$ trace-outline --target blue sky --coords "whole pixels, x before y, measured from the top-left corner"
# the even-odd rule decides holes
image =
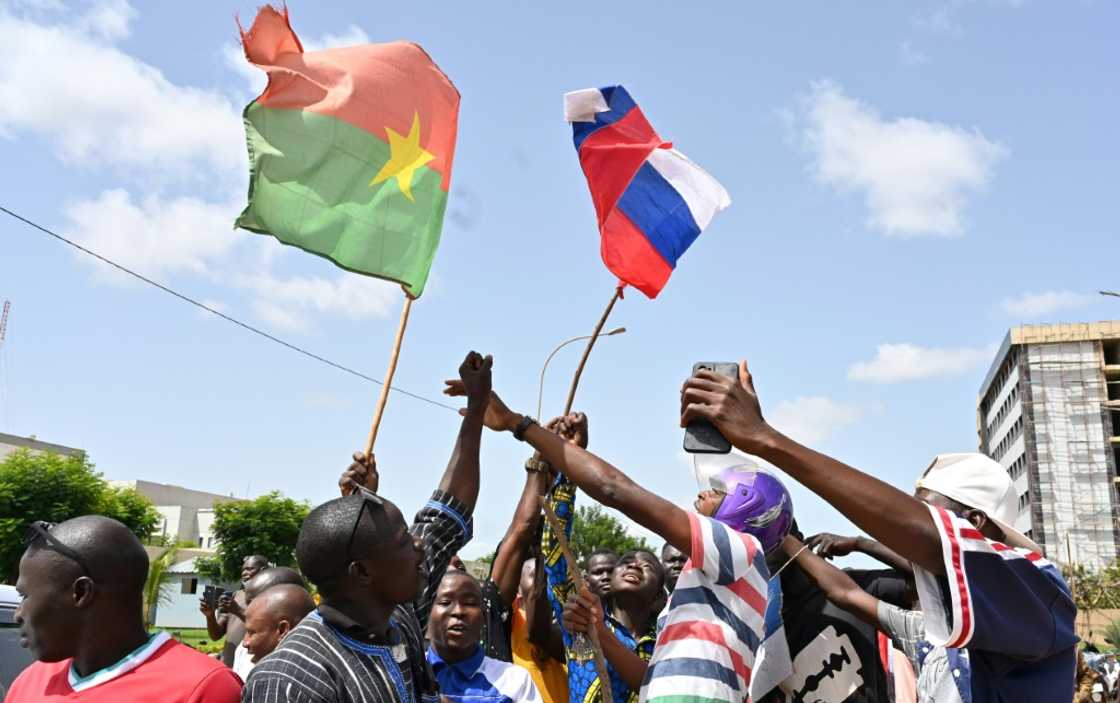
[[[421,42],[463,93],[450,211],[427,292],[414,308],[396,384],[434,398],[469,348],[495,355],[495,386],[515,408],[533,411],[540,365],[556,342],[591,330],[615,283],[599,259],[593,210],[560,107],[565,90],[624,83],[662,135],[721,180],[734,200],[685,256],[659,300],[630,292],[611,318],[629,332],[602,342],[591,361],[576,405],[591,416],[592,447],[659,493],[684,503],[695,491],[677,427],[679,386],[695,361],[749,358],[768,418],[812,445],[906,488],[937,452],[975,449],[975,395],[997,344],[1014,323],[1120,318],[1120,301],[1095,295],[1098,288],[1120,288],[1116,259],[1120,185],[1115,5],[1098,2],[984,1],[758,6],[735,3],[616,3],[597,6],[594,19],[581,9],[520,3],[395,4],[291,2],[292,25],[310,47],[405,38]],[[383,374],[401,302],[399,288],[353,275],[264,237],[230,229],[245,197],[247,176],[239,112],[260,80],[236,55],[234,13],[251,22],[254,3],[0,2],[0,202],[160,281],[375,378]],[[328,498],[350,453],[364,444],[377,388],[270,343],[119,275],[13,220],[0,218],[0,296],[14,306],[0,360],[0,431],[86,448],[107,477],[156,480],[244,497],[274,489],[315,502]],[[384,491],[408,511],[420,506],[446,464],[459,420],[451,411],[394,395],[377,446]],[[487,435],[473,555],[491,549],[504,530],[523,481],[524,448],[507,436]],[[833,510],[795,486],[795,505],[804,530],[850,529]],[[580,350],[575,345],[556,356],[546,385],[546,413],[558,410]]]

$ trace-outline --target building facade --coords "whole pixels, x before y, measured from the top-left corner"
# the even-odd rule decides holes
[[[21,449],[27,449],[34,453],[52,453],[64,456],[77,456],[85,453],[84,450],[41,441],[33,437],[23,437],[0,433],[0,460]]]
[[[231,496],[198,491],[177,486],[141,480],[109,481],[110,486],[122,488],[131,488],[150,500],[163,518],[156,532],[171,541],[189,541],[198,549],[213,553],[217,546],[212,530],[215,505],[237,499]]]
[[[1000,348],[979,392],[977,420],[980,450],[1002,464],[1012,478],[1019,495],[1019,514],[1014,526],[1042,546],[1048,558],[1062,563],[1077,562],[1096,570],[1120,557],[1120,483],[1116,480],[1120,460],[1120,320],[1095,323],[1031,325],[1012,328]]]

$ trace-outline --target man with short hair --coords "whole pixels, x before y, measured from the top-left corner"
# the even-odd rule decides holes
[[[968,659],[969,676],[954,677],[973,703],[1070,703],[1076,663],[1075,607],[1068,587],[1057,568],[1042,557],[1040,548],[1013,526],[1018,513],[1018,493],[1003,466],[980,453],[939,454],[920,479],[914,496],[786,437],[766,422],[745,360],[735,380],[702,370],[684,383],[681,395],[681,427],[698,420],[709,420],[738,449],[774,464],[832,505],[866,533],[913,564],[923,614],[926,639],[932,646],[942,646]]]
[[[297,571],[289,567],[269,567],[259,572],[244,584],[244,595],[247,608],[236,615],[245,623],[246,634],[236,651],[232,668],[242,680],[246,680],[260,656],[253,657],[246,643],[249,628],[248,609],[259,595],[275,586],[284,585],[292,585],[306,592],[304,580]],[[301,620],[302,616],[290,624],[294,627]],[[274,643],[265,653],[271,652],[275,645]]]
[[[584,570],[587,584],[591,591],[602,599],[606,599],[611,596],[612,574],[619,560],[619,556],[614,550],[604,547],[596,547],[587,558],[584,565]]]
[[[225,638],[220,660],[229,667],[233,668],[236,651],[244,635],[243,611],[247,603],[244,591],[245,584],[258,573],[268,567],[268,558],[258,554],[245,557],[241,569],[241,588],[232,595],[223,595],[219,600],[217,609],[213,608],[204,599],[200,599],[200,611],[205,616],[208,635],[213,642]]]
[[[422,636],[435,593],[452,556],[471,538],[473,508],[479,491],[479,452],[482,421],[490,391],[491,360],[471,351],[461,365],[455,387],[463,389],[469,399],[452,457],[432,498],[417,514],[410,531],[399,508],[387,499],[377,495],[378,477],[375,464],[360,453],[338,482],[346,495],[317,506],[304,520],[295,550],[301,572],[320,589],[321,603],[250,673],[243,698],[244,703],[311,703],[373,701],[388,703],[435,703],[438,693],[432,670],[425,660]]]
[[[453,702],[472,703],[540,703],[541,697],[528,671],[519,666],[487,656],[480,643],[484,614],[482,587],[476,579],[466,571],[448,571],[440,583],[431,612],[428,630],[430,644],[426,657],[437,680],[441,696]]]
[[[159,701],[163,703],[234,703],[240,699],[241,683],[227,667],[174,640],[166,633],[148,634],[143,616],[143,589],[149,566],[147,554],[135,535],[119,522],[103,516],[88,515],[57,524],[33,523],[29,528],[16,587],[23,600],[14,615],[24,644],[39,660],[23,671],[12,685],[5,699],[6,703],[81,701],[88,703],[117,703],[121,701]]]
[[[281,583],[270,586],[251,599],[245,614],[246,633],[241,648],[247,652],[251,665],[255,665],[264,657],[271,653],[288,634],[315,608],[315,604],[307,590],[300,585],[288,583]]]
[[[661,550],[661,562],[665,572],[666,589],[670,595],[674,590],[676,586],[677,580],[687,561],[687,557],[678,549],[669,542],[665,542]]]

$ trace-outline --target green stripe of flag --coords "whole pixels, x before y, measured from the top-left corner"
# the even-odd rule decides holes
[[[235,226],[274,236],[282,242],[327,258],[346,269],[402,283],[414,298],[422,294],[438,244],[448,195],[441,187],[441,175],[424,166],[417,169],[411,183],[412,201],[405,197],[394,177],[373,186],[370,182],[390,157],[389,144],[368,132],[335,118],[308,111],[266,108],[252,102],[244,111],[251,170],[249,202]]]

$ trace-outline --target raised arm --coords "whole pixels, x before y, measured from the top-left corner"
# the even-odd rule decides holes
[[[533,422],[523,431],[521,438],[533,447],[553,468],[562,473],[576,485],[601,504],[621,511],[644,527],[660,535],[686,555],[691,555],[691,528],[687,513],[672,503],[640,486],[612,465],[569,440]],[[484,416],[484,424],[491,430],[513,432],[526,421],[526,416],[511,411],[496,393],[491,392]],[[470,390],[462,384],[449,381],[445,393],[452,396],[468,395],[468,408],[459,412],[470,414]],[[586,422],[586,417],[579,412],[561,420],[570,434],[576,426]]]
[[[808,538],[806,542],[821,558],[828,559],[845,556],[854,552],[863,553],[876,559],[888,566],[902,572],[909,574],[913,574],[913,567],[910,561],[878,542],[862,536],[853,537],[837,535],[829,533],[821,533]]]
[[[547,491],[548,473],[543,467],[531,468],[532,459],[526,468],[526,480],[522,495],[518,503],[507,531],[497,551],[491,571],[491,579],[497,586],[503,600],[507,606],[512,606],[518,590],[522,566],[528,554],[540,520],[540,498]]]
[[[864,591],[847,573],[818,556],[810,548],[802,551],[803,543],[791,535],[786,537],[782,544],[783,551],[792,559],[796,555],[796,563],[804,572],[825,594],[829,601],[846,611],[877,627],[879,626],[878,611],[878,599]]]
[[[745,361],[742,361],[738,379],[730,379],[704,370],[686,381],[682,391],[682,427],[696,419],[710,420],[736,448],[767,460],[819,495],[863,530],[894,551],[934,574],[944,574],[941,540],[928,508],[915,498],[884,482],[825,455],[804,447],[774,429],[763,419],[758,398]]]
[[[566,657],[562,633],[553,620],[553,611],[546,593],[548,586],[548,579],[545,572],[543,559],[538,553],[534,560],[534,575],[532,588],[524,595],[522,604],[525,611],[529,641],[550,657],[563,663]]]
[[[480,480],[479,457],[483,419],[491,389],[491,378],[492,356],[483,357],[473,350],[465,358],[459,369],[460,379],[447,381],[447,385],[463,389],[467,399],[467,406],[450,460],[438,486],[440,490],[460,500],[473,512],[477,500]]]

